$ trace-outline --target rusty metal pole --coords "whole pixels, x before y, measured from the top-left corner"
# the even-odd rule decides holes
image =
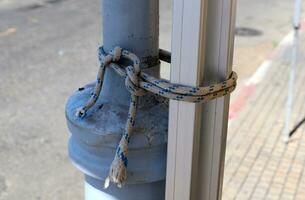
[[[121,188],[111,184],[108,189],[103,188],[113,158],[127,119],[130,95],[125,88],[124,80],[111,69],[107,69],[101,94],[95,106],[89,110],[84,118],[80,118],[75,115],[76,110],[83,105],[89,99],[94,87],[95,83],[89,84],[75,92],[69,99],[66,108],[66,114],[67,122],[71,136],[69,143],[69,156],[76,167],[85,174],[86,199],[103,200],[147,200],[164,199],[165,187],[168,110],[167,106],[161,104],[150,94],[140,98],[134,132],[130,139],[129,150],[129,162],[127,172],[127,183]],[[119,46],[134,53],[141,59],[141,69],[159,78],[159,57],[158,53],[159,23],[159,0],[102,0],[103,24],[103,47],[106,53],[112,50],[115,46]]]

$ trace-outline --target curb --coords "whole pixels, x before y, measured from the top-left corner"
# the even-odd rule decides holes
[[[282,56],[286,49],[290,47],[293,40],[293,35],[294,31],[292,31],[284,37],[276,48],[268,55],[266,60],[260,65],[254,73],[246,82],[242,87],[240,90],[240,92],[236,98],[230,103],[229,116],[229,121],[231,121],[235,119],[246,104],[249,98],[253,95],[256,90],[256,88],[264,78],[272,66],[273,62],[278,58]],[[305,20],[303,20],[301,24],[300,33],[301,33],[305,31]]]

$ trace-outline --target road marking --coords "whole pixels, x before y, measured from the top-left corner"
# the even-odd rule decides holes
[[[0,32],[0,37],[7,36],[13,34],[17,32],[17,28],[13,27],[9,28],[2,32]]]
[[[255,91],[258,84],[260,84],[272,66],[273,63],[276,59],[281,57],[285,51],[285,50],[291,46],[293,39],[293,31],[292,31],[284,37],[276,48],[268,55],[266,60],[260,65],[254,73],[246,82],[242,87],[238,95],[230,104],[229,117],[229,121],[233,120],[234,119],[238,116],[238,114],[246,104],[248,100],[252,95]],[[305,29],[305,20],[303,20],[301,24],[300,33],[303,33]]]

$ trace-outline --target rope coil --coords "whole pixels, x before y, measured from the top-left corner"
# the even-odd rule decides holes
[[[104,52],[103,47],[99,47],[99,53],[100,67],[98,73],[95,89],[92,95],[86,104],[77,110],[76,115],[79,117],[84,117],[86,113],[96,102],[100,94],[103,84],[104,76],[106,67],[111,67],[116,73],[125,78],[125,83],[126,89],[130,92],[131,96],[130,104],[128,114],[128,118],[126,122],[125,129],[117,148],[115,156],[110,168],[109,175],[105,182],[105,188],[107,188],[111,181],[121,187],[127,178],[128,152],[128,145],[131,134],[135,125],[135,120],[138,101],[138,97],[145,95],[147,91],[166,98],[181,101],[197,103],[203,103],[228,94],[232,92],[236,86],[237,76],[236,72],[232,72],[228,79],[222,82],[210,86],[202,87],[193,87],[170,83],[169,81],[162,79],[157,79],[141,71],[139,58],[135,54],[116,46],[108,55]],[[132,61],[132,65],[125,67],[115,63],[122,58]],[[165,61],[170,61],[170,53],[160,50],[161,54]]]

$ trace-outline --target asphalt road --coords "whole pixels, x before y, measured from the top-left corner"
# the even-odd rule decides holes
[[[0,119],[0,200],[78,200],[83,199],[83,176],[71,164],[67,155],[67,143],[69,134],[65,124],[64,107],[68,96],[79,87],[95,79],[98,66],[96,50],[101,42],[101,32],[100,5],[98,0],[85,1],[81,0],[51,0],[44,3],[36,3],[32,1],[21,6],[12,4],[3,6],[0,10],[0,102],[2,112]],[[170,20],[163,20],[160,26],[164,30],[171,29],[166,25]],[[170,16],[169,12],[164,12],[162,18]],[[162,34],[161,41],[170,36]],[[168,39],[167,48],[171,44]],[[166,9],[166,4],[161,8]]]
[[[0,0],[0,105],[1,109],[0,122],[0,200],[83,200],[83,177],[71,164],[67,156],[67,143],[69,135],[65,124],[64,109],[65,103],[69,95],[80,86],[94,80],[98,68],[96,54],[96,50],[101,42],[100,36],[101,32],[100,5],[98,0],[53,0],[43,1],[27,0],[22,2],[15,0]],[[242,79],[250,75],[281,38],[290,30],[290,22],[292,3],[285,0],[261,0],[257,1],[247,0],[240,0],[238,4],[237,25],[241,27],[249,27],[259,30],[261,34],[254,36],[240,36],[236,38],[236,44],[235,63]],[[171,25],[170,0],[160,1],[161,7],[161,19],[160,26],[161,34],[160,43],[163,48],[169,49]]]
[[[292,31],[292,20],[294,9],[294,0],[259,0],[255,1],[251,0],[237,0],[237,11],[236,24],[237,28],[249,28],[259,32],[258,34],[246,35],[242,36],[238,35],[235,39],[234,62],[233,68],[239,73],[240,81],[243,81],[253,74],[258,66],[268,57],[270,53],[289,32]],[[305,13],[305,2],[301,5]],[[305,17],[304,13],[302,17]]]
[[[0,119],[0,199],[11,200],[78,200],[83,199],[82,175],[74,169],[67,156],[67,147],[68,133],[65,123],[64,108],[67,97],[80,86],[93,80],[97,69],[96,49],[100,43],[99,2],[94,0],[90,3],[80,0],[67,0],[54,3],[48,3],[41,6],[33,5],[0,11],[0,27],[2,35],[0,39],[0,103],[2,112]]]

